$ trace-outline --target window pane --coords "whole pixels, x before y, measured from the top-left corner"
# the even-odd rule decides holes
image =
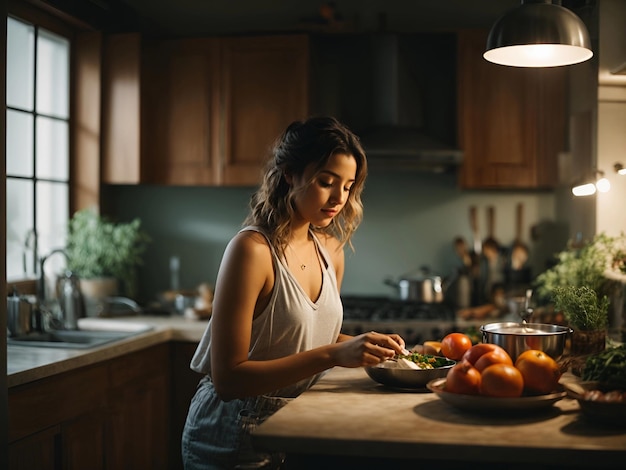
[[[37,210],[38,241],[40,254],[44,256],[55,249],[64,247],[66,238],[68,219],[68,185],[61,183],[37,182],[37,189],[36,204]]]
[[[33,182],[8,178],[6,184],[7,202],[6,206],[7,216],[6,245],[6,274],[8,280],[24,278],[28,275],[34,275],[33,264],[34,256],[32,244],[34,240],[30,239],[31,247],[30,251],[25,247],[28,234],[32,232],[33,224]]]
[[[15,20],[11,18],[7,18],[7,44],[6,99],[7,105],[31,111],[33,110],[34,70],[34,44],[35,32],[34,27]]]
[[[36,144],[37,168],[36,173],[38,178],[49,178],[67,181],[69,173],[69,148],[68,144],[69,134],[68,123],[64,121],[38,116],[36,122],[37,126],[36,137]]]
[[[17,111],[7,110],[6,131],[6,167],[7,175],[32,177],[34,175],[33,164],[33,117],[31,114]]]
[[[40,30],[37,45],[37,112],[57,116],[63,118],[68,118],[69,112],[69,41],[48,31]]]

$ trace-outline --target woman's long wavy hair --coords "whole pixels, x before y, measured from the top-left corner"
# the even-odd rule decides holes
[[[291,236],[291,220],[295,215],[294,199],[297,191],[286,181],[285,174],[295,177],[301,176],[310,165],[314,165],[316,170],[302,191],[312,183],[318,173],[326,164],[331,155],[339,153],[351,155],[355,158],[357,165],[355,181],[351,187],[346,205],[327,227],[312,227],[316,232],[325,233],[336,237],[344,246],[347,242],[352,248],[351,238],[363,218],[363,208],[361,197],[367,173],[367,162],[365,153],[357,136],[335,118],[329,117],[312,117],[305,121],[292,122],[274,144],[272,157],[267,164],[261,185],[250,201],[250,212],[243,225],[256,225],[265,229],[274,248],[279,252],[283,252]]]

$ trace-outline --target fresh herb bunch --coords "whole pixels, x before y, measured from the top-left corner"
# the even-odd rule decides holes
[[[604,329],[608,323],[608,314],[609,300],[606,295],[600,296],[592,289],[586,286],[567,286],[565,287],[555,287],[552,293],[555,309],[563,312],[564,315],[570,326],[578,329],[587,331]]]
[[[592,240],[580,246],[570,246],[556,255],[556,264],[551,268],[538,275],[534,282],[535,291],[540,298],[549,299],[555,287],[574,286],[587,286],[602,295],[610,295],[617,289],[621,289],[620,285],[606,276],[607,271],[626,274],[626,236],[623,232],[620,236],[610,236],[604,233],[599,233]]]
[[[70,221],[66,246],[66,251],[68,258],[68,269],[74,272],[81,278],[90,279],[102,277],[114,277],[123,283],[126,291],[130,296],[134,296],[136,289],[136,277],[135,268],[142,263],[142,256],[150,240],[149,236],[142,230],[140,220],[136,219],[129,223],[114,223],[100,216],[93,209],[84,209],[75,213]]]
[[[585,366],[582,373],[582,379],[586,381],[598,381],[604,386],[610,389],[619,389],[626,390],[626,345],[608,348],[601,352],[591,355],[586,359]]]

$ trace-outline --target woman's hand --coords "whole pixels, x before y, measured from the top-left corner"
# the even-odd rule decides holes
[[[372,331],[372,332],[362,334],[351,339],[337,343],[336,356],[336,364],[343,367],[358,367],[375,365],[393,357],[394,355],[403,353],[405,344],[404,340],[397,334],[383,334]]]

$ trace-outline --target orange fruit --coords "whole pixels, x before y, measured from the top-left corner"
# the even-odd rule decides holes
[[[448,358],[456,361],[460,361],[467,350],[469,350],[472,346],[472,342],[469,336],[462,333],[455,332],[447,335],[441,340],[441,353]]]
[[[471,395],[478,395],[480,392],[481,376],[480,372],[473,367],[468,361],[461,361],[451,368],[446,376],[445,391],[452,393]]]
[[[536,394],[546,394],[552,392],[557,388],[558,382],[561,376],[561,371],[556,361],[543,351],[537,350],[527,350],[518,356],[515,363],[515,367],[520,371],[523,377],[525,388],[528,392]]]
[[[476,361],[474,365],[481,373],[488,367],[495,364],[505,364],[513,366],[513,362],[511,358],[507,352],[502,348],[497,348],[480,356]]]
[[[512,365],[500,363],[491,365],[484,369],[481,374],[480,394],[492,397],[520,397],[524,390],[524,382],[522,374],[517,368]]]
[[[435,341],[425,341],[423,344],[423,354],[435,355],[440,356],[441,354],[441,342]]]
[[[473,366],[479,358],[484,354],[492,351],[496,349],[500,348],[500,346],[494,344],[488,343],[479,343],[474,345],[464,354],[463,359],[468,360]]]

